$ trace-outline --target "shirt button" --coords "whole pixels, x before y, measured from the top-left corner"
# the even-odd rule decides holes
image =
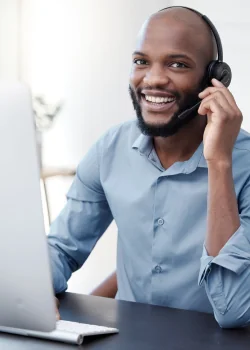
[[[164,224],[164,220],[161,218],[158,219],[158,224],[159,226]]]
[[[158,266],[155,266],[154,270],[156,271],[154,272],[161,273],[162,271],[162,270],[161,266],[157,265]]]

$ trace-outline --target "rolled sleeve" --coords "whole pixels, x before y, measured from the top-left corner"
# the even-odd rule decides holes
[[[202,255],[198,282],[200,286],[205,282],[205,289],[210,302],[213,308],[216,320],[224,328],[228,328],[244,326],[250,322],[250,292],[249,288],[250,278],[250,243],[248,239],[249,228],[242,224],[239,228],[228,241],[216,257],[209,256],[204,246]]]
[[[203,249],[203,253],[201,259],[201,263],[199,277],[198,282],[200,286],[206,277],[206,276],[211,270],[211,265],[214,264],[221,266],[236,273],[237,274],[241,274],[250,264],[250,244],[245,233],[245,229],[242,224],[239,228],[224,246],[216,257],[209,256],[204,245]]]

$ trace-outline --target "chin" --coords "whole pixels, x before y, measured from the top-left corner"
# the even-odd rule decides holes
[[[158,114],[152,114],[154,115],[148,113],[145,115],[138,113],[137,116],[138,121],[138,125],[142,133],[149,136],[156,137],[168,137],[173,135],[177,133],[181,127],[185,124],[186,121],[181,120],[175,115]]]
[[[146,124],[155,125],[167,125],[172,119],[173,115],[154,114],[150,114],[146,113],[148,114],[143,114],[143,119]]]
[[[155,121],[149,120],[144,120],[144,124],[149,128],[164,128],[168,127],[169,123],[170,122],[159,120],[153,120]]]

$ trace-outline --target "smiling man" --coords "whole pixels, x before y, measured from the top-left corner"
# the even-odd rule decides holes
[[[216,44],[210,27],[200,15],[188,9],[178,7],[166,9],[151,16],[141,28],[133,56],[129,92],[138,118],[113,128],[96,142],[79,165],[75,179],[68,193],[67,205],[52,225],[49,240],[55,292],[63,292],[67,287],[67,282],[72,272],[80,268],[112,220],[116,222],[118,230],[117,269],[118,299],[161,305],[184,309],[213,312],[218,323],[223,327],[234,327],[248,325],[250,318],[250,294],[247,289],[250,281],[250,136],[241,129],[242,115],[230,91],[218,80],[209,78],[207,67],[217,56]],[[196,108],[191,108],[199,102]]]
[[[211,31],[202,18],[197,16],[197,14],[185,9],[180,9],[172,8],[158,13],[154,15],[145,23],[140,32],[137,41],[137,46],[133,56],[133,65],[129,90],[138,117],[140,130],[145,133],[151,136],[160,136],[164,137],[174,135],[182,126],[188,123],[196,114],[182,120],[177,117],[188,108],[198,102],[198,93],[202,91],[205,87],[207,83],[206,68],[211,60],[216,59],[217,54],[216,45]],[[166,75],[166,68],[169,70]]]

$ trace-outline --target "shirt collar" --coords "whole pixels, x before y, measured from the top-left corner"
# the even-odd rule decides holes
[[[196,170],[197,167],[206,168],[207,168],[207,163],[204,157],[203,152],[203,142],[201,142],[201,143],[195,152],[190,159],[184,162],[178,162],[174,164],[175,165],[173,166],[182,164],[182,170],[181,172],[188,174]],[[142,134],[140,134],[135,141],[132,146],[133,149],[137,149],[139,153],[148,157],[150,154],[152,150],[153,146],[152,137]]]
[[[153,146],[152,137],[142,134],[140,134],[138,138],[135,141],[132,146],[133,149],[137,149],[138,150],[140,154],[146,155],[148,157],[152,150]]]

